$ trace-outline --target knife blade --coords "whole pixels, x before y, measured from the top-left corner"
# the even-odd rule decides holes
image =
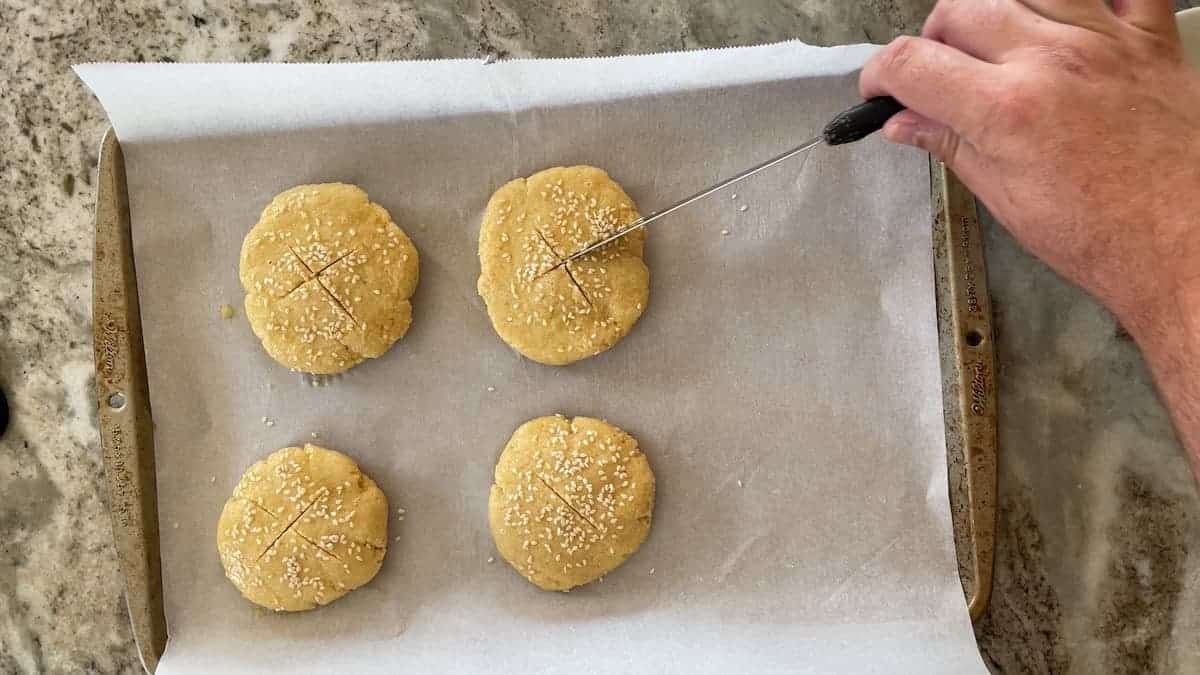
[[[891,97],[875,97],[845,110],[837,115],[823,128],[822,133],[797,146],[704,189],[648,216],[640,218],[571,254],[550,268],[552,270],[578,259],[624,236],[691,204],[767,169],[806,152],[821,144],[835,146],[858,141],[881,129],[888,119],[904,109],[903,105]]]

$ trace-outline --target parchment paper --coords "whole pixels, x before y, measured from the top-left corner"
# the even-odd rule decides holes
[[[854,73],[872,47],[819,49],[792,42],[752,48],[602,59],[499,62],[453,61],[335,65],[86,65],[77,70],[108,110],[126,156],[156,440],[168,644],[161,673],[306,672],[792,672],[982,672],[956,572],[949,517],[931,254],[929,176],[925,156],[872,139],[784,165],[654,225],[647,241],[652,283],[649,309],[633,332],[610,353],[561,369],[522,360],[495,336],[476,291],[478,219],[490,194],[504,182],[549,166],[587,163],[606,168],[646,213],[800,142],[856,98]],[[243,317],[237,270],[240,242],[272,196],[292,185],[324,181],[356,182],[389,211],[420,249],[421,276],[412,331],[386,355],[320,387],[270,361]],[[555,412],[605,417],[638,437],[658,477],[659,495],[651,537],[631,561],[602,581],[566,594],[540,592],[497,559],[487,527],[486,504],[495,459],[512,431],[526,419]],[[384,568],[371,584],[320,610],[287,616],[257,611],[223,578],[214,543],[217,516],[243,469],[272,450],[311,440],[352,454],[407,516],[394,522]],[[239,308],[235,320],[219,318],[223,302]]]

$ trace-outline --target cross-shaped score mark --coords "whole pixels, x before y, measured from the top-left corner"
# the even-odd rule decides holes
[[[291,295],[312,282],[316,282],[317,287],[321,290],[333,306],[346,315],[355,326],[359,326],[359,322],[347,306],[336,294],[326,281],[333,281],[325,276],[328,271],[340,262],[354,255],[357,249],[351,250],[338,256],[315,271],[312,264],[306,261],[289,245],[288,250],[295,258],[299,262],[303,279],[297,286],[289,291],[285,297]]]

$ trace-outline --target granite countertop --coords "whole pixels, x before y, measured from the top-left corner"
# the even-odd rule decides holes
[[[100,107],[69,70],[72,63],[103,60],[345,60],[429,57],[602,55],[762,43],[798,37],[812,44],[881,41],[916,31],[934,0],[668,0],[632,4],[597,0],[419,0],[386,7],[330,2],[269,2],[229,11],[220,3],[153,0],[96,2],[8,0],[0,6],[0,177],[0,379],[13,407],[13,423],[0,445],[0,672],[138,672],[139,665],[127,623],[105,501],[94,409],[91,340],[91,230],[98,143],[106,123]],[[1021,251],[986,215],[989,274],[998,325],[1001,469],[996,584],[990,609],[976,629],[984,660],[997,672],[1200,672],[1200,549],[1200,495],[1135,346],[1108,313]]]

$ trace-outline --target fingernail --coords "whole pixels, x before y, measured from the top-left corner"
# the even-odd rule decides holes
[[[908,145],[915,145],[918,131],[917,125],[911,121],[903,118],[898,119],[894,118],[885,125],[883,132],[884,137],[891,142]]]

